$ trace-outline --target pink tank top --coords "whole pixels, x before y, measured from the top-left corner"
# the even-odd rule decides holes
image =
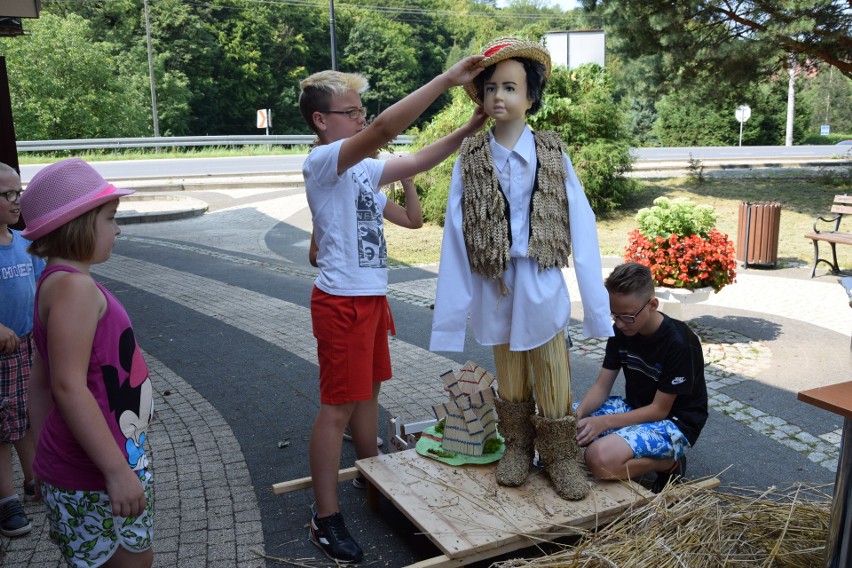
[[[147,468],[148,460],[145,452],[146,434],[153,411],[153,390],[147,367],[137,344],[128,315],[119,301],[106,288],[95,282],[107,300],[107,308],[97,325],[93,341],[87,377],[87,387],[95,399],[116,443],[127,458],[128,466],[135,470]],[[70,490],[105,490],[105,478],[74,437],[59,410],[55,405],[44,422],[39,438],[33,465],[35,472],[45,481],[57,487]],[[51,368],[48,358],[46,330],[35,309],[33,337],[46,368],[48,385],[51,379]],[[35,301],[37,307],[40,287],[45,278],[56,271],[79,272],[69,266],[53,266],[44,270],[38,283]]]

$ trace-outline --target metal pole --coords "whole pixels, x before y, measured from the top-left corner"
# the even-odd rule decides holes
[[[742,142],[743,122],[745,121],[741,120],[740,119],[740,124],[739,143],[740,148],[742,146]]]
[[[852,504],[852,489],[850,489],[850,476],[852,469],[852,419],[845,417],[841,438],[840,450],[831,511],[830,515],[828,536],[825,548],[825,566],[832,568],[841,568],[849,566],[852,555],[850,548],[850,530],[852,530],[852,519],[850,515]]]
[[[336,42],[335,19],[334,4],[334,0],[330,0],[330,27],[331,49],[331,62],[332,70],[337,70]]]
[[[785,141],[785,146],[792,146],[793,142],[794,117],[795,97],[795,82],[797,71],[797,65],[795,55],[790,54],[790,62],[788,88],[787,113]]]
[[[159,131],[155,79],[153,66],[152,47],[151,41],[149,17],[147,0],[143,0],[145,21],[145,25],[147,45],[147,52],[151,93],[152,109],[154,137],[159,137]]]

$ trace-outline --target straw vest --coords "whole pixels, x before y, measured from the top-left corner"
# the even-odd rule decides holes
[[[462,228],[471,271],[484,277],[498,280],[504,295],[510,293],[501,279],[507,268],[512,237],[510,224],[509,205],[495,172],[490,147],[489,134],[485,132],[465,139],[460,150],[463,188],[462,203]],[[527,256],[537,260],[540,270],[556,267],[567,267],[571,250],[568,205],[565,186],[566,174],[562,159],[563,150],[560,138],[555,132],[535,132],[534,136],[537,162],[534,184],[529,207],[530,232]]]

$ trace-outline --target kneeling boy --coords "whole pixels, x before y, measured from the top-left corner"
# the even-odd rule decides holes
[[[659,300],[655,297],[652,277],[648,268],[635,262],[617,266],[604,283],[609,295],[615,335],[608,339],[602,368],[595,383],[577,407],[577,439],[580,446],[585,446],[585,461],[592,474],[603,479],[637,479],[646,473],[658,472],[651,491],[658,493],[671,481],[683,476],[686,468],[685,452],[695,444],[708,416],[708,405],[702,348],[697,337],[687,325],[658,311]],[[625,378],[625,398],[609,396],[620,369]]]

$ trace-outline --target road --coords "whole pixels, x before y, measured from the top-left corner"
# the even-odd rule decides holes
[[[196,158],[116,161],[110,162],[92,162],[97,169],[107,180],[196,176],[241,175],[300,171],[305,154],[216,158]],[[805,161],[823,159],[839,156],[849,156],[851,146],[749,146],[743,147],[648,148],[640,148],[632,150],[638,162],[687,162],[691,158],[703,160],[727,160],[731,163],[764,160],[769,163],[781,160],[801,159]],[[43,165],[23,165],[22,169],[22,180],[26,183]]]

